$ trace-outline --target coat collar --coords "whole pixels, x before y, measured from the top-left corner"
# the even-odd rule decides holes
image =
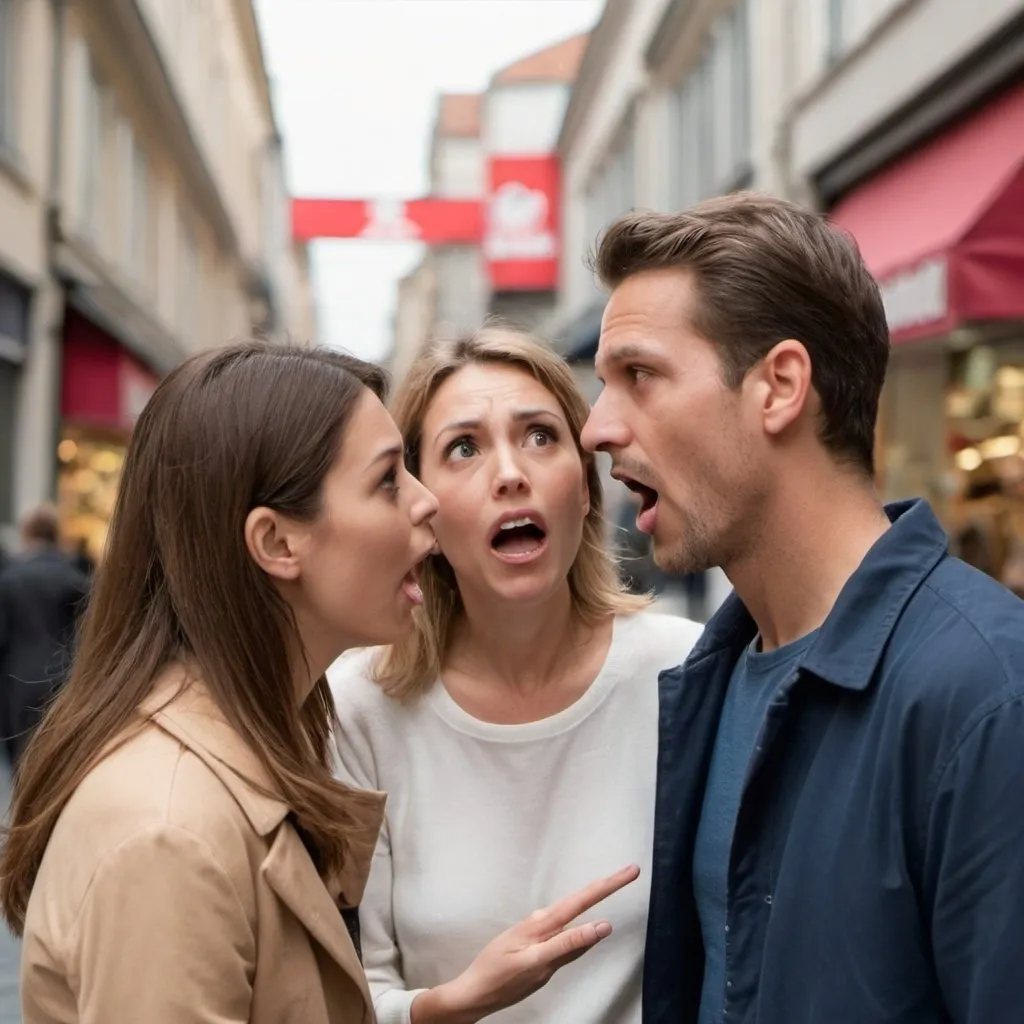
[[[142,714],[184,745],[210,769],[235,800],[257,834],[267,837],[284,822],[291,810],[261,761],[229,722],[200,678],[181,667],[171,667],[159,676],[151,694],[141,707]],[[351,789],[344,810],[351,823],[348,839],[348,855],[339,876],[324,880],[331,897],[350,907],[357,906],[363,895],[384,813],[385,794]]]

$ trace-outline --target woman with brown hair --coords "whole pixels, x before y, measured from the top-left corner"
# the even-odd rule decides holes
[[[422,598],[413,574],[434,543],[429,523],[437,502],[403,466],[401,438],[381,401],[385,383],[379,370],[338,353],[246,343],[193,358],[164,379],[140,416],[129,447],[106,552],[89,604],[71,677],[28,748],[16,780],[11,822],[0,863],[0,898],[7,923],[24,938],[21,985],[24,1024],[83,1022],[364,1024],[373,1014],[359,959],[339,909],[359,902],[383,811],[383,795],[354,791],[334,779],[328,752],[334,709],[324,670],[346,647],[397,641],[411,629],[411,609]]]
[[[342,778],[389,792],[388,811],[360,915],[366,968],[380,1024],[471,1023],[493,1014],[510,1024],[639,1024],[653,826],[658,724],[658,673],[684,660],[701,632],[698,624],[646,611],[647,598],[624,593],[605,544],[601,484],[595,460],[579,446],[588,407],[563,359],[517,330],[489,327],[469,339],[437,345],[416,361],[392,409],[405,440],[408,468],[436,494],[440,506],[433,524],[441,552],[424,565],[417,631],[384,650],[347,655],[329,673],[337,701],[347,709],[336,735]],[[630,864],[603,910],[615,933],[586,956],[586,972],[535,970],[518,952],[551,926],[546,914],[530,911],[624,864]]]

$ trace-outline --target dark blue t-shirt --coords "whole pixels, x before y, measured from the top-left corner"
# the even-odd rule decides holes
[[[758,652],[756,640],[746,649],[734,668],[726,695],[713,752],[694,853],[693,882],[706,956],[699,1024],[722,1024],[726,982],[725,971],[728,871],[732,838],[747,770],[769,705],[776,692],[792,671],[793,663],[813,642],[817,631],[771,652]]]

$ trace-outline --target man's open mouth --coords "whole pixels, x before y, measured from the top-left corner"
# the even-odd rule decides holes
[[[640,515],[652,508],[657,504],[659,496],[657,491],[626,475],[619,475],[618,478],[628,489],[641,498]]]

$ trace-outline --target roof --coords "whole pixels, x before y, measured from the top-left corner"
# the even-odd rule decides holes
[[[435,133],[439,136],[447,138],[476,138],[480,136],[482,103],[482,96],[478,94],[444,93],[440,97]]]
[[[492,81],[492,85],[500,86],[523,82],[557,82],[570,83],[574,81],[586,49],[589,33],[584,33],[570,38],[525,57],[497,72]]]

